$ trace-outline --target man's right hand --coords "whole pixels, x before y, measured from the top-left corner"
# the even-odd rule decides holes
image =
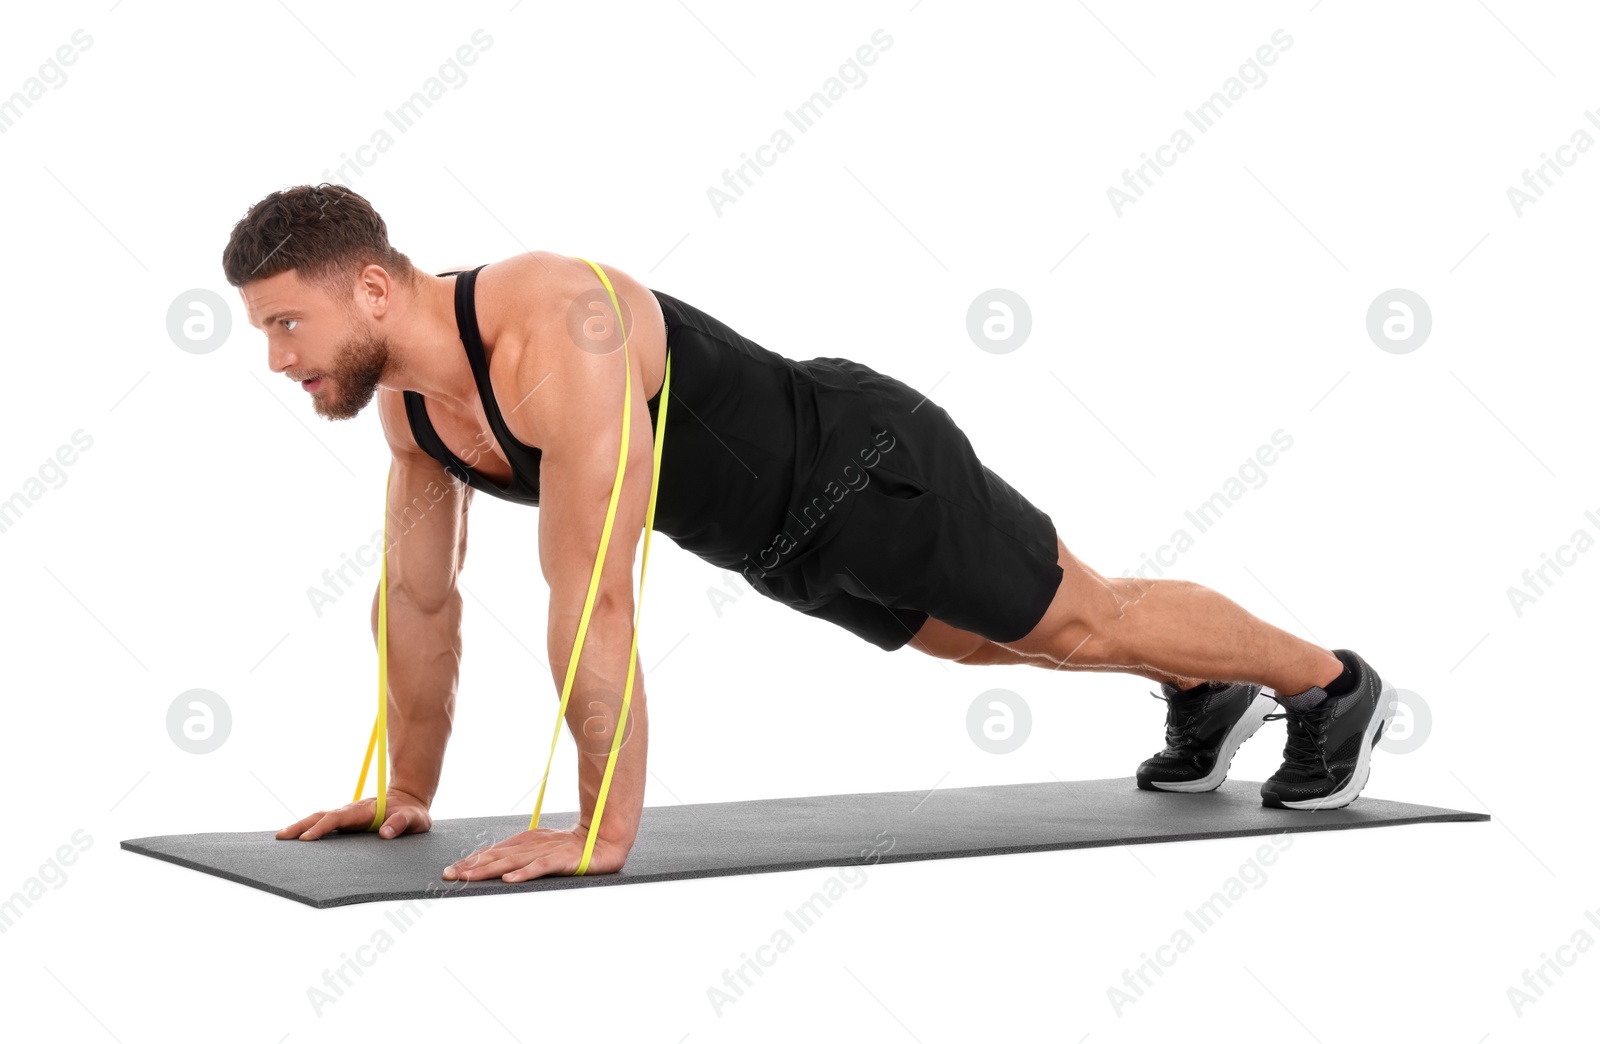
[[[275,833],[276,839],[315,840],[331,832],[365,832],[372,825],[376,810],[376,798],[367,798],[332,811],[315,812]],[[385,820],[378,833],[383,838],[394,838],[406,833],[420,833],[430,830],[431,820],[427,805],[417,797],[391,787],[387,794]]]

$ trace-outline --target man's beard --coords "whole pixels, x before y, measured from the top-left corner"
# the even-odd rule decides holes
[[[313,406],[317,413],[327,420],[352,419],[370,403],[389,364],[390,346],[386,338],[358,332],[341,344],[332,369],[322,375],[323,387],[312,393]]]

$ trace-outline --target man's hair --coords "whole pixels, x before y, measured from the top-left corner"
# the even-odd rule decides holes
[[[251,207],[233,228],[222,256],[227,282],[236,287],[290,270],[346,308],[358,273],[369,263],[381,266],[408,288],[416,285],[419,273],[407,256],[389,244],[385,222],[365,198],[344,186],[326,182],[316,185],[300,185],[269,194]]]

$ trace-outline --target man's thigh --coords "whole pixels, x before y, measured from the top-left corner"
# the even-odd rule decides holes
[[[912,642],[928,618],[928,614],[921,610],[890,607],[876,600],[840,592],[818,607],[797,609],[803,614],[832,622],[885,651],[895,651]]]
[[[841,528],[800,571],[812,590],[832,590],[897,611],[914,610],[954,628],[999,643],[1018,640],[1032,631],[1051,603],[1063,575],[1057,553],[1060,543],[1050,518],[976,458],[968,443],[947,419],[936,414],[924,423],[899,425],[894,449],[883,454],[865,487],[849,494],[860,499]],[[918,413],[933,413],[938,409],[930,401]]]

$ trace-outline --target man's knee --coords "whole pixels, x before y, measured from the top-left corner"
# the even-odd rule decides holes
[[[1128,614],[1135,611],[1139,600],[1148,589],[1148,582],[1132,578],[1105,578],[1068,555],[1063,555],[1064,576],[1050,605],[1034,630],[1017,642],[1006,643],[1005,647],[1032,655],[1044,655],[1055,659],[1091,663],[1117,662],[1123,651],[1122,636],[1126,630]]]

